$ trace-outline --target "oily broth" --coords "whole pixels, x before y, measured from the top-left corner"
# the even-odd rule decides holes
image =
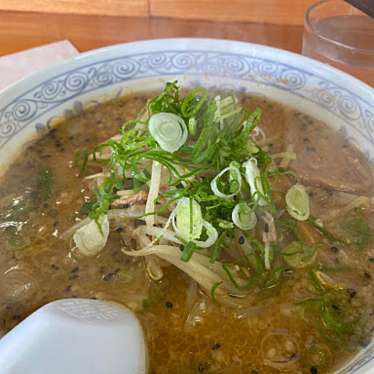
[[[3,207],[9,205],[13,197],[21,199],[27,197],[35,186],[35,174],[46,167],[52,168],[54,180],[51,197],[48,201],[38,203],[37,209],[27,213],[27,219],[19,235],[30,239],[33,244],[19,251],[10,245],[6,235],[1,234],[1,263],[2,273],[11,268],[24,273],[36,284],[37,292],[31,295],[23,295],[28,298],[27,304],[9,303],[2,305],[7,323],[0,327],[6,331],[35,309],[53,299],[75,296],[74,291],[78,286],[82,293],[84,287],[82,279],[92,282],[97,271],[96,279],[103,277],[112,269],[116,255],[112,253],[110,264],[106,268],[104,260],[99,267],[90,267],[91,259],[79,258],[79,271],[76,271],[78,261],[69,254],[70,243],[59,239],[58,235],[74,224],[79,208],[84,202],[86,191],[77,179],[77,171],[71,166],[75,149],[103,141],[115,133],[124,121],[135,116],[144,104],[146,99],[135,97],[116,102],[116,104],[103,104],[98,111],[91,111],[75,118],[56,129],[28,148],[27,157],[19,159],[9,170],[2,180],[0,200]],[[86,290],[84,293],[85,297],[94,297],[94,292]],[[82,270],[86,273],[85,277],[79,276]],[[2,300],[6,290],[3,290]],[[109,123],[103,119],[110,119]]]
[[[318,373],[329,371],[340,366],[354,354],[340,351],[338,347],[301,320],[293,306],[295,302],[307,296],[310,285],[308,271],[296,271],[279,287],[252,296],[252,303],[248,308],[240,311],[217,305],[207,298],[186,275],[171,266],[164,269],[164,278],[158,282],[150,281],[145,274],[143,260],[129,258],[122,253],[121,232],[113,232],[105,249],[96,257],[80,257],[70,251],[72,245],[58,236],[75,223],[80,208],[88,197],[88,191],[72,164],[75,149],[85,147],[91,148],[118,132],[118,128],[127,120],[134,118],[146,102],[146,98],[133,96],[110,102],[72,118],[29,147],[3,178],[0,191],[1,222],[9,221],[7,208],[16,201],[22,207],[23,202],[35,198],[32,192],[38,183],[35,176],[45,168],[50,168],[54,174],[49,199],[39,199],[31,208],[20,209],[17,218],[21,223],[12,234],[2,229],[0,239],[0,330],[6,332],[40,306],[55,299],[70,297],[87,297],[112,300],[125,304],[136,312],[144,327],[150,356],[150,373],[207,373],[238,374],[275,373],[282,371],[311,373],[311,364],[307,356],[311,346],[323,347],[327,353],[327,366],[318,369]],[[243,98],[244,105],[252,109],[258,106],[263,109],[262,126],[267,137],[275,139],[267,145],[271,153],[281,152],[285,147],[285,125],[291,117],[313,126],[313,119],[266,99],[265,98]],[[368,249],[361,253],[353,251],[349,253],[351,263],[357,271],[339,275],[358,295],[351,301],[366,312],[369,327],[371,322],[373,292],[372,280],[374,265],[368,260],[374,253]],[[331,204],[331,195],[323,196],[325,190],[311,187],[312,205],[315,195],[317,213],[323,212],[324,205]],[[337,261],[339,254],[333,250],[324,252],[325,261]],[[374,222],[374,212],[368,211],[368,218]],[[365,305],[359,304],[358,296],[365,300]],[[339,199],[334,199],[335,208],[339,206]],[[89,172],[96,172],[94,167]]]

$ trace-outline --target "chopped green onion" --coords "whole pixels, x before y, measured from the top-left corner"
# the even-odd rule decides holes
[[[35,196],[36,197],[42,202],[44,202],[49,199],[52,195],[52,189],[54,181],[54,177],[53,172],[50,168],[43,168],[38,172],[37,179],[37,183],[36,187]]]
[[[217,220],[218,222],[218,226],[221,228],[226,230],[227,229],[233,229],[234,227],[234,226],[233,222],[223,219],[218,218]]]
[[[175,114],[171,113],[165,113],[163,112],[152,115],[149,120],[149,131],[151,135],[157,142],[161,148],[165,151],[172,153],[176,151],[186,142],[188,134],[187,128],[183,118]]]
[[[351,322],[345,322],[342,317],[340,313],[336,311],[332,305],[328,304],[322,307],[321,314],[321,318],[323,322],[324,326],[332,332],[337,335],[346,334],[352,335],[354,331],[354,324]]]
[[[219,96],[216,96],[214,99],[216,106],[216,108],[214,120],[222,125],[224,120],[232,116],[241,112],[242,108],[236,104],[238,103],[237,99],[233,96],[229,96],[223,99]]]
[[[339,290],[344,289],[344,287],[324,272],[318,270],[313,273],[318,281],[325,289],[328,288]]]
[[[268,241],[265,242],[264,251],[264,265],[266,270],[270,270],[271,269],[270,254],[271,247],[270,246],[270,242]]]
[[[252,276],[253,277],[248,277],[248,275],[242,273],[240,269],[237,269],[235,265],[227,263],[223,263],[222,268],[225,272],[226,273],[228,278],[233,284],[237,289],[246,290],[250,289],[254,284],[256,277]],[[244,275],[244,277],[240,277],[239,275]],[[232,265],[234,266],[229,266]]]
[[[182,253],[181,260],[185,262],[188,262],[192,256],[194,252],[197,248],[196,244],[194,242],[190,241],[184,247]]]
[[[195,117],[191,117],[188,122],[188,129],[191,136],[195,136],[197,131],[197,121]]]
[[[198,113],[202,106],[207,100],[209,95],[208,90],[202,87],[198,87],[190,91],[188,95],[184,97],[183,101],[182,101],[180,110],[182,115],[186,118],[190,118]]]
[[[256,226],[257,222],[257,217],[254,211],[250,208],[248,204],[244,202],[242,202],[237,204],[234,208],[232,212],[232,220],[236,226],[242,230],[250,230],[254,228]]]
[[[204,220],[203,219],[202,223],[205,229],[208,236],[208,237],[205,241],[195,240],[194,241],[194,242],[198,247],[205,248],[211,247],[216,241],[218,238],[218,232],[213,225],[212,225],[208,222]]]
[[[105,246],[109,235],[109,222],[107,214],[101,216],[96,220],[90,220],[89,223],[81,227],[74,233],[73,238],[74,242],[80,253],[86,256],[93,256],[100,252]]]
[[[330,241],[333,242],[335,242],[345,244],[345,241],[339,238],[338,238],[329,231],[328,230],[324,228],[323,224],[316,219],[312,216],[311,215],[308,219],[308,222],[315,228]]]
[[[210,262],[213,263],[216,261],[217,261],[224,246],[225,240],[227,236],[227,232],[223,230],[214,244],[211,257]]]
[[[312,246],[309,246],[304,243],[300,241],[292,241],[287,247],[282,250],[282,254],[284,258],[288,265],[289,265],[293,268],[304,268],[312,265],[315,260],[316,256],[316,248]]]
[[[225,168],[219,173],[214,178],[211,182],[211,188],[214,194],[219,197],[225,199],[230,198],[234,196],[238,193],[240,192],[241,186],[241,182],[242,180],[240,171],[238,167],[233,164],[230,164],[230,166]],[[220,178],[227,172],[229,172],[229,184],[234,187],[230,192],[232,192],[227,194],[220,191],[218,187],[218,183]]]
[[[372,239],[372,233],[369,225],[364,215],[364,211],[360,208],[355,208],[347,213],[342,223],[342,227],[345,231],[347,237],[347,241],[354,244],[358,248],[356,249],[362,250]]]
[[[304,186],[300,184],[296,184],[290,188],[287,193],[285,198],[287,206],[287,210],[290,215],[295,219],[300,221],[304,221],[308,219],[310,215],[310,206],[309,197],[306,191]]]
[[[163,112],[176,113],[180,111],[180,102],[179,93],[180,89],[176,81],[171,82],[167,82],[163,91],[157,96],[151,99],[148,103],[148,110],[151,114]]]
[[[89,157],[89,153],[87,149],[85,148],[76,150],[74,155],[74,159],[73,163],[74,167],[78,168],[79,172],[79,176],[81,177],[84,173],[86,169]]]
[[[200,205],[193,199],[185,197],[178,200],[176,209],[175,210],[175,215],[172,220],[172,224],[175,231],[178,236],[187,242],[189,242],[200,237],[202,232],[203,224],[202,214]]]
[[[184,197],[178,200],[177,206],[173,213],[172,224],[175,231],[179,238],[180,238],[186,242],[193,242],[197,246],[203,248],[211,247],[216,241],[218,237],[218,232],[213,225],[203,219],[200,205],[192,198]],[[204,227],[206,231],[207,239],[205,240],[197,240],[201,235]]]
[[[211,297],[214,302],[217,302],[216,296],[216,292],[219,287],[223,282],[224,281],[219,281],[221,282],[217,282],[212,286],[211,290],[210,294],[211,292]]]
[[[260,206],[265,206],[267,203],[264,198],[264,189],[262,183],[261,174],[259,169],[257,165],[257,161],[253,156],[242,165],[245,167],[245,176],[248,183],[250,187],[252,197],[256,198]]]

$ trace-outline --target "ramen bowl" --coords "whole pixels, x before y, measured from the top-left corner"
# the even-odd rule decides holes
[[[123,95],[160,90],[167,81],[178,80],[184,88],[200,85],[214,89],[227,89],[248,94],[262,95],[312,116],[330,125],[356,145],[370,161],[374,160],[374,90],[356,79],[327,65],[302,56],[281,50],[253,44],[225,40],[203,39],[165,39],[138,42],[114,46],[86,53],[31,75],[0,93],[0,173],[4,173],[13,160],[31,140],[43,135],[52,127],[87,108]],[[370,343],[338,373],[365,373],[374,370],[374,344]]]

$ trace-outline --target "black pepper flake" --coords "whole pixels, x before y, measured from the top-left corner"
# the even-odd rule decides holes
[[[51,264],[50,267],[51,269],[56,271],[59,270],[59,266],[58,266],[55,264]]]
[[[239,244],[242,245],[245,243],[245,239],[244,236],[240,236],[239,239]]]
[[[79,272],[79,267],[77,266],[73,268],[70,272],[72,274]]]
[[[339,250],[339,248],[335,246],[331,246],[330,249],[333,253],[337,253]]]
[[[59,148],[63,147],[63,146],[62,142],[58,139],[56,139],[55,142],[56,147]]]
[[[310,373],[313,374],[318,374],[318,369],[316,367],[312,366],[310,369]]]
[[[369,259],[368,257],[368,261],[371,263],[374,263],[374,257],[370,257]]]
[[[166,300],[165,305],[167,309],[172,309],[173,307],[173,303],[169,301],[167,301]]]
[[[199,363],[198,368],[198,372],[204,372],[205,370],[205,365],[203,363]]]
[[[316,148],[314,146],[308,145],[307,144],[306,149],[307,151],[312,152],[316,152]]]
[[[70,275],[68,279],[70,280],[74,280],[80,277],[79,276],[79,275],[75,273],[71,275]]]
[[[349,293],[350,298],[354,298],[356,296],[357,292],[355,289],[350,289],[352,288],[348,289],[347,288],[348,295]]]
[[[218,350],[221,346],[221,344],[220,343],[216,343],[212,346],[212,350]]]
[[[256,370],[251,370],[250,374],[258,374],[260,373]]]
[[[334,304],[331,305],[334,310],[338,311],[340,309],[338,305]]]
[[[359,343],[362,348],[366,348],[371,342],[371,341],[370,337],[366,338],[362,338],[364,339],[359,342]]]
[[[105,281],[110,281],[113,277],[115,274],[115,272],[110,272],[106,274],[101,278]]]
[[[370,278],[371,280],[371,275],[366,271],[364,273],[364,278],[369,280]]]

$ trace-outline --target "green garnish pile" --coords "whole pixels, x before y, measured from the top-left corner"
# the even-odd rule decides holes
[[[259,292],[270,292],[284,282],[292,282],[298,269],[304,269],[311,274],[329,267],[318,262],[318,253],[335,244],[345,246],[353,244],[360,249],[370,241],[371,235],[362,214],[357,210],[343,222],[350,239],[338,237],[327,229],[315,218],[310,215],[309,196],[295,174],[277,164],[273,159],[255,140],[253,134],[261,119],[261,110],[249,111],[242,107],[236,97],[230,94],[211,96],[206,89],[200,87],[192,90],[183,96],[177,82],[169,82],[159,95],[148,101],[145,112],[139,117],[124,124],[120,130],[120,137],[110,139],[94,149],[94,161],[102,165],[105,171],[103,182],[96,188],[94,198],[83,208],[90,218],[97,221],[111,209],[111,203],[120,198],[117,191],[150,191],[157,175],[158,190],[152,205],[154,210],[145,212],[143,216],[160,216],[168,219],[167,230],[171,221],[180,251],[181,260],[187,263],[195,253],[205,253],[212,265],[218,263],[232,286],[242,293]],[[319,322],[321,326],[336,338],[353,333],[356,320],[344,321],[349,304],[345,291],[321,284],[316,281],[313,296],[299,303],[305,321]],[[283,203],[275,202],[271,185],[276,178],[286,178],[289,188],[281,193]],[[82,151],[75,157],[81,175],[87,163],[87,153]],[[216,282],[210,290],[213,299],[222,282]],[[305,230],[312,232],[317,241],[305,239]],[[310,312],[318,315],[317,320],[307,317]],[[155,244],[162,238],[162,234],[154,239]],[[152,175],[159,165],[162,170]]]

